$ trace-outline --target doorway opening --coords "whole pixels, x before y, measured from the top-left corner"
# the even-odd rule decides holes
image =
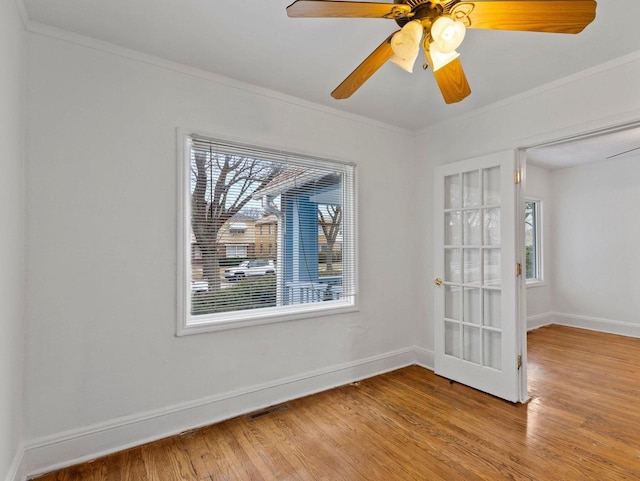
[[[633,214],[640,196],[640,123],[638,121],[523,148],[524,199],[538,204],[537,218],[525,215],[522,236],[529,250],[537,254],[538,274],[527,279],[524,315],[527,331],[554,324],[640,338],[640,300],[636,294],[640,286],[637,274],[640,269],[640,225]]]

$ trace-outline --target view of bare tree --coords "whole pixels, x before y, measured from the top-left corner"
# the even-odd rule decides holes
[[[254,192],[268,183],[280,172],[280,167],[272,163],[240,156],[213,152],[204,149],[200,150],[194,149],[192,153],[192,170],[191,221],[192,229],[203,259],[203,279],[207,281],[209,291],[220,289],[219,243],[222,226],[246,206]]]
[[[326,267],[327,271],[333,271],[333,251],[340,229],[342,218],[342,209],[341,205],[327,205],[318,209],[319,221],[319,225],[320,225],[327,244],[327,256]]]

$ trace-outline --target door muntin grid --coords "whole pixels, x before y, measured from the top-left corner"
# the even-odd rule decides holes
[[[476,169],[451,175],[445,177],[444,222],[444,255],[445,261],[444,284],[445,294],[444,317],[444,355],[501,371],[502,343],[502,330],[501,307],[502,296],[501,281],[501,218],[500,165],[488,168]]]

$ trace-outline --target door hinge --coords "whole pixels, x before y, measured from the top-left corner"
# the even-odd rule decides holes
[[[514,174],[515,185],[516,184],[520,184],[521,182],[521,171],[517,170],[516,170]]]
[[[517,263],[516,266],[516,276],[521,276],[522,274],[522,265],[521,263]]]
[[[521,369],[522,367],[522,355],[518,355],[517,358],[517,369]]]

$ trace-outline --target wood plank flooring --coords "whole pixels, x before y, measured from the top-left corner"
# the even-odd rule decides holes
[[[38,481],[113,480],[149,481],[286,480],[368,481],[385,480],[451,481],[458,480],[640,480],[640,340],[552,325],[532,332],[528,338],[530,403],[516,406],[434,375],[431,371],[414,366],[287,403],[286,409],[256,417],[245,416],[42,476]]]

